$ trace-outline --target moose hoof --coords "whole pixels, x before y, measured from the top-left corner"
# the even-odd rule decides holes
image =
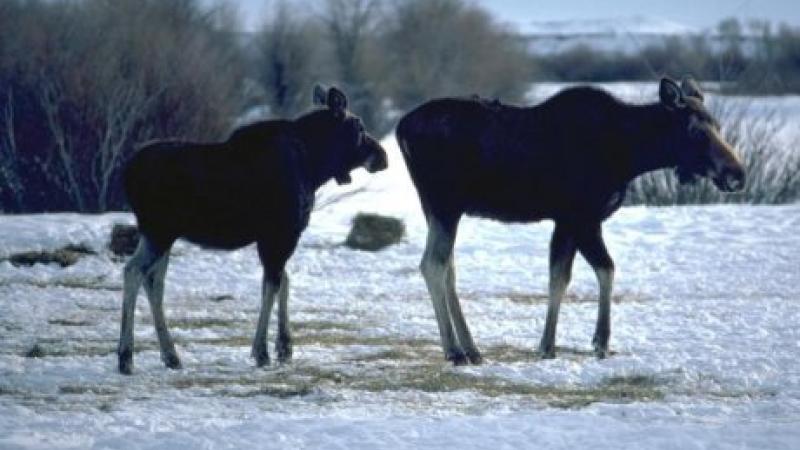
[[[172,353],[164,356],[163,361],[166,367],[173,370],[177,370],[182,369],[182,365],[180,360],[176,353]]]
[[[446,353],[446,360],[452,362],[454,366],[459,366],[466,365],[470,362],[467,356],[463,351],[459,350],[451,350]]]
[[[604,359],[610,356],[610,352],[607,347],[603,347],[598,345],[594,345],[594,352],[597,358],[600,359]]]
[[[263,349],[254,350],[252,356],[255,358],[257,367],[261,367],[270,365],[270,358],[267,351],[264,347]]]
[[[541,359],[555,359],[556,355],[555,350],[553,347],[544,347],[540,346],[537,352]]]
[[[599,359],[603,359],[608,357],[611,353],[608,349],[608,333],[601,334],[595,333],[592,342],[594,349],[594,353]]]
[[[276,350],[278,362],[283,363],[290,361],[292,358],[292,343],[288,340],[280,340],[276,342]]]
[[[477,350],[473,350],[471,351],[467,351],[466,354],[471,364],[475,365],[479,365],[483,363],[483,359],[479,351]]]
[[[132,352],[130,349],[126,349],[119,352],[118,363],[118,369],[121,374],[128,375],[132,374],[133,365]]]

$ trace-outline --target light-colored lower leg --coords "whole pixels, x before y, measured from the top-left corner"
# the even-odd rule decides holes
[[[461,347],[464,351],[466,355],[473,364],[479,364],[483,361],[480,353],[476,347],[462,312],[456,290],[455,271],[453,258],[452,255],[448,262],[446,277],[446,297],[448,308],[455,332]]]
[[[124,267],[123,276],[123,300],[118,351],[118,369],[120,373],[131,374],[133,366],[134,336],[133,332],[135,309],[138,292],[143,280],[143,274],[150,270],[157,257],[153,248],[146,238],[142,237],[134,254]]]
[[[571,236],[557,225],[551,241],[550,256],[549,299],[544,333],[539,346],[539,353],[545,358],[555,358],[555,341],[557,324],[561,301],[570,281],[572,265],[576,251],[575,241]]]
[[[448,236],[444,230],[432,219],[429,223],[429,229],[426,247],[420,267],[430,295],[440,333],[441,342],[446,359],[461,365],[467,361],[463,351],[456,342],[446,301],[446,286],[447,264],[452,252],[452,236]]]
[[[174,346],[174,343],[168,330],[163,309],[164,282],[169,260],[169,254],[164,254],[155,264],[153,268],[145,277],[144,284],[151,310],[155,329],[158,337],[162,360],[168,368],[175,369],[181,368],[181,363]]]
[[[134,343],[133,332],[135,309],[138,292],[142,279],[140,269],[138,265],[134,265],[129,262],[124,269],[123,301],[119,343],[118,346],[118,369],[120,373],[129,374],[132,372]]]
[[[549,297],[545,328],[543,336],[539,347],[539,351],[542,356],[546,358],[551,358],[555,356],[555,338],[560,305],[569,282],[569,276],[565,274],[563,270],[558,270],[551,273],[549,285]]]
[[[275,344],[277,356],[279,362],[285,362],[291,359],[292,355],[292,349],[291,334],[289,325],[288,308],[288,300],[289,278],[285,271],[282,274],[280,287],[278,293],[278,331]]]
[[[578,244],[579,250],[595,271],[599,289],[599,299],[597,322],[593,342],[594,350],[598,357],[603,358],[608,355],[608,343],[610,335],[610,322],[611,294],[614,276],[614,263],[608,252],[603,239],[601,226],[599,224],[587,230],[581,237]]]
[[[257,366],[261,367],[269,364],[270,360],[267,346],[268,328],[270,318],[276,294],[280,286],[280,282],[274,282],[269,280],[265,273],[262,284],[262,295],[261,308],[257,324],[257,328],[252,347],[251,355],[256,359]]]
[[[599,287],[599,304],[596,328],[593,340],[594,349],[597,356],[603,358],[608,355],[608,343],[610,335],[610,318],[611,296],[613,282],[614,272],[613,268],[601,267],[597,267],[595,271]]]

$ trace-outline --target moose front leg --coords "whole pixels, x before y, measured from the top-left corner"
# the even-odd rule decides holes
[[[292,356],[292,345],[288,314],[288,300],[289,278],[285,271],[282,273],[280,287],[278,293],[278,331],[275,343],[275,350],[277,354],[278,361],[282,363],[290,360]]]
[[[611,296],[614,274],[614,263],[608,252],[603,239],[601,225],[597,226],[581,236],[578,241],[578,249],[594,270],[599,285],[599,301],[597,322],[593,342],[595,353],[600,358],[608,357],[608,343],[610,335],[610,312]]]
[[[538,351],[543,358],[555,358],[555,340],[557,323],[560,306],[562,299],[570,280],[572,267],[576,250],[576,244],[572,232],[557,223],[551,239],[550,252],[550,263],[549,300],[545,328]]]
[[[262,291],[261,308],[257,324],[257,328],[252,347],[251,355],[256,361],[257,367],[262,367],[270,363],[267,343],[268,329],[269,322],[276,294],[279,289],[281,277],[270,274],[267,268],[265,268],[262,285]]]

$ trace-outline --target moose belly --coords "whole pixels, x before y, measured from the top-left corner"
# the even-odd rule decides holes
[[[195,244],[208,248],[231,250],[243,247],[255,241],[256,237],[252,230],[236,229],[223,226],[209,226],[194,227],[183,234],[183,238]]]
[[[473,216],[493,219],[505,222],[529,222],[541,220],[552,216],[550,199],[538,192],[538,188],[529,184],[500,183],[493,184],[475,184],[471,194],[467,196],[465,212],[469,215]]]

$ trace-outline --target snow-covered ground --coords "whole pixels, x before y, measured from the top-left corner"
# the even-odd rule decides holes
[[[390,154],[390,170],[374,175],[357,172],[354,185],[366,190],[316,211],[291,264],[290,315],[295,338],[294,361],[257,370],[248,355],[259,303],[260,267],[253,247],[230,253],[206,251],[185,243],[176,244],[168,273],[165,306],[185,369],[171,372],[161,365],[147,301],[141,296],[137,308],[134,376],[117,375],[114,351],[118,334],[122,264],[104,250],[112,224],[134,222],[128,214],[0,216],[0,260],[17,251],[59,248],[69,243],[85,244],[99,252],[68,268],[40,265],[21,269],[0,261],[0,448],[494,448],[798,448],[800,437],[800,205],[773,207],[729,206],[665,208],[624,208],[606,223],[606,237],[618,268],[612,312],[612,358],[595,360],[590,343],[596,312],[596,288],[592,271],[580,260],[559,320],[557,359],[540,361],[533,352],[543,330],[546,304],[547,249],[551,224],[509,225],[474,219],[463,220],[456,249],[458,288],[467,320],[486,360],[482,366],[452,367],[443,360],[432,310],[418,267],[426,230],[415,195],[392,137],[384,142]],[[353,215],[362,210],[404,218],[409,232],[405,242],[378,253],[353,251],[341,246]],[[325,198],[342,189],[327,185]]]

